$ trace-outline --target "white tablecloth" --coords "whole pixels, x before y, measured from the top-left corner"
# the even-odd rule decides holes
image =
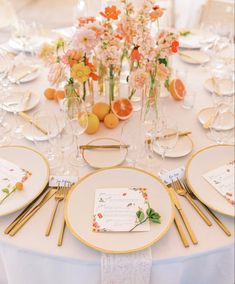
[[[100,253],[87,247],[76,239],[67,229],[65,233],[63,247],[57,247],[57,240],[63,212],[60,207],[50,238],[43,235],[54,203],[52,198],[14,237],[4,235],[3,230],[17,216],[19,212],[0,218],[0,284],[100,284]],[[206,284],[210,283],[217,284],[234,284],[234,219],[216,213],[221,220],[232,231],[232,237],[227,237],[223,231],[213,222],[213,226],[209,227],[205,224],[191,206],[183,198],[179,197],[181,203],[199,240],[199,244],[184,248],[174,225],[171,228],[165,237],[152,246],[153,264],[151,278],[151,284]],[[200,68],[186,64],[177,59],[176,63],[177,69],[187,69],[189,73],[190,88],[194,89],[197,94],[195,105],[192,110],[186,110],[182,108],[181,102],[176,102],[170,97],[165,99],[166,112],[175,117],[181,130],[191,130],[194,144],[193,152],[187,157],[176,159],[165,159],[164,168],[172,169],[186,164],[191,155],[203,147],[213,144],[208,138],[205,131],[199,123],[196,116],[198,111],[204,107],[212,105],[211,96],[204,90],[203,83],[207,76]],[[46,82],[46,72],[42,72],[38,79],[19,88],[29,88],[42,95],[40,104],[36,109],[46,106],[55,111],[59,106],[54,102],[46,101],[43,96],[43,90],[50,85]],[[101,125],[101,130],[93,136],[83,135],[80,143],[99,137],[120,137],[120,125],[117,129],[109,130]],[[88,166],[81,170],[82,175],[93,170]],[[33,146],[30,141],[22,140],[18,144]],[[156,157],[156,167],[160,161],[160,157]]]

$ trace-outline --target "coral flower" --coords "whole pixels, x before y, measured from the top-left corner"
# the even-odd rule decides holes
[[[87,81],[90,75],[91,71],[91,69],[83,63],[77,63],[79,64],[74,64],[71,69],[71,77],[77,80],[81,83],[83,83]]]
[[[151,21],[155,21],[164,14],[164,9],[161,8],[157,5],[153,7],[153,10],[150,14]]]
[[[171,44],[171,50],[174,54],[175,53],[178,51],[179,43],[177,40],[173,40]]]
[[[109,19],[117,20],[119,15],[121,12],[122,11],[118,10],[116,6],[109,6],[111,7],[106,7],[105,10],[105,14],[104,12],[100,12],[101,15],[106,18]]]
[[[83,56],[84,55],[80,52],[75,50],[71,50],[71,49],[66,52],[66,53],[62,58],[62,62],[65,64],[70,66],[71,68],[74,64],[78,63],[78,62]]]
[[[81,27],[86,25],[87,24],[92,23],[96,21],[95,17],[79,17],[78,20],[78,26]]]
[[[140,52],[138,51],[138,47],[135,47],[132,51],[130,55],[131,60],[134,61],[139,61],[140,60],[142,56]]]

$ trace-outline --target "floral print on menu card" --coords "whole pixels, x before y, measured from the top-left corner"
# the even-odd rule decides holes
[[[232,161],[227,164],[219,167],[210,171],[203,175],[204,178],[221,194],[233,205],[235,205],[234,188],[234,171],[235,161]]]
[[[110,231],[115,232],[128,232],[139,222],[135,213],[140,210],[146,211],[148,207],[148,196],[146,188],[126,187],[128,188],[104,188],[96,189],[95,194],[95,200],[94,213],[92,223],[92,228],[93,232],[106,232]],[[148,221],[136,227],[135,231],[150,231],[150,226]]]
[[[23,169],[11,162],[2,158],[0,158],[0,205],[2,201],[6,199],[6,197],[15,191],[16,187],[16,184],[23,184],[32,174],[32,173],[24,169]]]

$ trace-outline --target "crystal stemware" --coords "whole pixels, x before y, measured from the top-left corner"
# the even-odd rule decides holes
[[[59,125],[56,115],[54,113],[50,113],[46,110],[39,110],[39,111],[35,113],[33,117],[34,125],[32,123],[31,127],[32,139],[37,149],[43,153],[45,155],[49,162],[50,166],[50,168],[56,168],[59,166],[60,162],[60,156],[58,150],[58,141],[61,125]],[[42,133],[35,125],[39,125],[37,126],[39,126],[44,129],[47,133],[47,134]]]
[[[65,100],[64,103],[66,114],[71,126],[74,138],[76,149],[76,151],[75,156],[71,157],[70,162],[72,165],[76,167],[83,166],[84,164],[81,154],[79,146],[79,138],[85,131],[88,125],[88,115],[84,101],[79,97],[70,97]]]

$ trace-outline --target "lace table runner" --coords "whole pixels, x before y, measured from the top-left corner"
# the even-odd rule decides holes
[[[101,283],[104,284],[150,284],[151,269],[152,265],[152,260],[151,247],[142,251],[126,254],[102,254],[101,259]]]

